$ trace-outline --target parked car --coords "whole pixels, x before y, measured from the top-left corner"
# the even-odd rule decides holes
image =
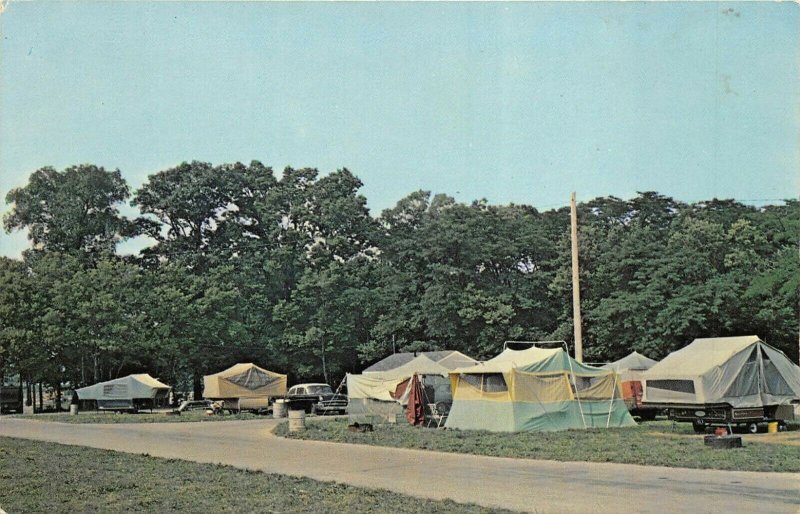
[[[195,410],[204,410],[211,409],[213,402],[210,400],[193,400],[189,401],[183,401],[180,406],[177,410],[180,412]]]
[[[347,396],[334,393],[330,385],[321,383],[296,384],[288,390],[286,397],[289,404],[289,409],[298,410],[302,409],[309,413],[323,414],[336,413],[345,414],[348,402]]]

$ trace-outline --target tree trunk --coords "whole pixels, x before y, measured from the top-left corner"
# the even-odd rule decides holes
[[[202,398],[202,376],[197,371],[193,371],[193,388],[194,400],[198,400]]]
[[[60,381],[56,383],[56,410],[60,412],[62,409],[62,393],[60,383]]]
[[[40,412],[44,412],[43,397],[43,387],[42,382],[39,382],[38,386],[39,392],[39,406]]]
[[[32,396],[31,385],[30,380],[26,380],[26,394],[25,405],[28,406],[32,406]],[[35,411],[35,407],[34,405],[34,409]]]

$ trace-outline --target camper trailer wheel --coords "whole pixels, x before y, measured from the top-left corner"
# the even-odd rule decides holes
[[[644,410],[639,412],[638,415],[642,421],[651,421],[655,420],[657,414],[657,410],[651,409],[653,410]]]
[[[786,425],[785,421],[780,421],[778,427],[778,431],[780,432],[784,432],[788,430],[787,423]]]
[[[693,422],[693,428],[696,434],[697,433],[705,433],[706,431],[706,425],[703,419],[695,419]]]
[[[752,434],[754,434],[758,432],[758,423],[752,422],[754,423],[751,423],[747,424],[747,431]]]

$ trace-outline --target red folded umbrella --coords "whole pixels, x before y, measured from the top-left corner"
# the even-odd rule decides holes
[[[410,384],[411,389],[409,395],[408,403],[406,411],[406,417],[410,424],[417,426],[418,425],[423,425],[425,421],[424,405],[423,400],[423,391],[420,376],[415,374],[411,379]]]

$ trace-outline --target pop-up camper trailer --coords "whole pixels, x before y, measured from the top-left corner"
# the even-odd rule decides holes
[[[224,408],[233,411],[266,409],[273,398],[285,396],[287,389],[287,375],[272,372],[250,363],[240,363],[220,372],[204,377],[204,389],[203,396],[207,399],[224,401]]]
[[[140,409],[150,409],[161,406],[166,405],[171,387],[155,379],[148,374],[133,374],[127,376],[78,389],[75,392],[82,408],[96,408],[100,410],[125,411],[136,411]]]
[[[693,422],[696,432],[704,432],[707,425],[745,424],[750,431],[757,432],[759,423],[771,421],[783,422],[794,418],[794,407],[800,400],[800,367],[792,363],[785,354],[761,341],[757,336],[696,339],[683,349],[673,352],[643,374],[644,394],[643,401],[645,405],[666,409],[670,419]]]

